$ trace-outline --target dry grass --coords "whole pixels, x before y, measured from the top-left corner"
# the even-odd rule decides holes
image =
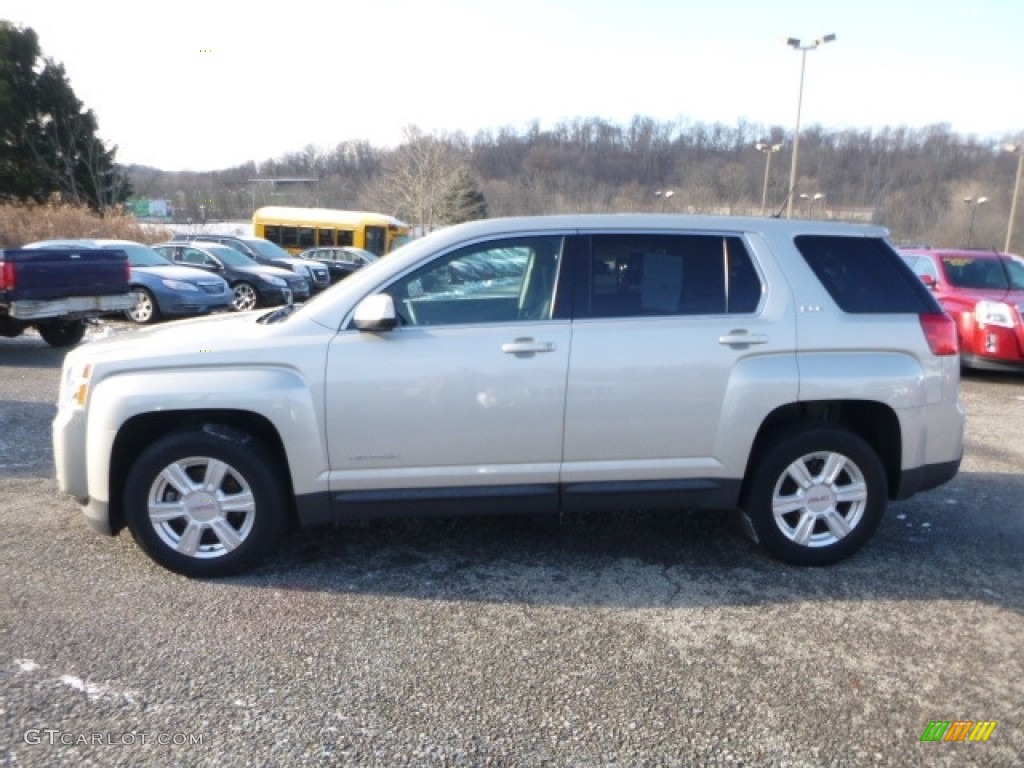
[[[102,216],[84,206],[77,206],[56,202],[46,204],[18,203],[0,205],[0,248],[16,248],[33,241],[61,238],[115,238],[147,243],[153,243],[170,239],[171,233],[166,229],[140,223],[134,216],[119,209],[110,209]]]

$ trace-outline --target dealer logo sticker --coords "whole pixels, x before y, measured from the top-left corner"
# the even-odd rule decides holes
[[[930,721],[919,740],[923,742],[952,741],[984,742],[988,740],[997,725],[997,721]]]

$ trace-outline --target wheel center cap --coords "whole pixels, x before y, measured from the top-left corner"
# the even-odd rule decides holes
[[[812,512],[816,514],[820,514],[832,508],[835,502],[835,495],[830,489],[824,486],[814,486],[805,494],[805,503],[807,508]]]
[[[190,517],[197,522],[208,523],[220,516],[220,508],[216,498],[207,493],[196,493],[190,495],[186,502],[186,507]]]

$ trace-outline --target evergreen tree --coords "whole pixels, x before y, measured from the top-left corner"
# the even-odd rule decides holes
[[[127,180],[115,166],[116,147],[109,150],[97,136],[98,125],[94,114],[74,94],[62,65],[42,56],[36,33],[31,29],[17,27],[6,21],[0,21],[0,200],[33,200],[41,203],[57,195],[65,202],[87,205],[98,211],[125,201],[132,192]]]
[[[486,218],[488,214],[486,198],[473,178],[468,167],[462,165],[455,173],[442,193],[438,218],[440,223],[450,225]]]

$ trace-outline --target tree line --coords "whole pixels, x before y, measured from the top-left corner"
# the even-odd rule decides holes
[[[475,134],[426,134],[414,126],[405,129],[403,142],[393,149],[376,148],[366,141],[344,141],[329,149],[312,146],[272,159],[211,173],[169,173],[147,168],[128,168],[128,176],[141,195],[169,198],[181,216],[198,219],[202,200],[204,216],[225,219],[249,218],[254,207],[271,204],[374,210],[394,215],[426,230],[479,217],[573,212],[646,211],[756,215],[776,215],[786,210],[791,139],[783,127],[747,123],[661,122],[638,116],[625,126],[596,117],[565,121],[545,130],[535,123],[523,129],[505,127]],[[877,223],[890,229],[895,240],[964,246],[970,222],[973,247],[1003,247],[1018,159],[1004,148],[1008,141],[961,135],[944,125],[829,131],[817,125],[802,130],[793,215]],[[316,181],[279,188],[271,179],[300,177]],[[1023,227],[1016,227],[1015,248],[1024,251]],[[756,148],[757,144],[782,146],[770,156]],[[983,197],[985,205],[966,205]]]

